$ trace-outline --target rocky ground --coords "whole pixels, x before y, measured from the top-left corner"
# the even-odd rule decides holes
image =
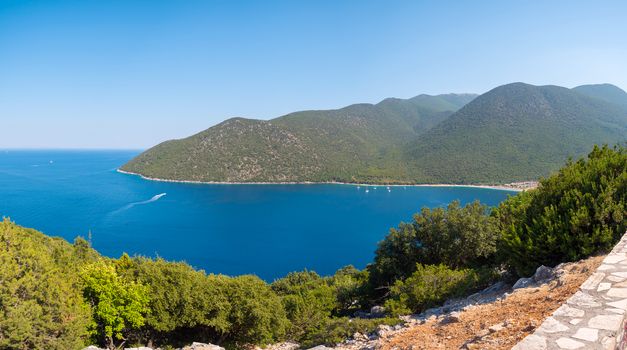
[[[564,302],[579,289],[580,285],[590,276],[601,263],[603,256],[599,256],[573,263],[562,264],[553,269],[540,267],[532,278],[521,279],[512,287],[499,283],[481,292],[461,300],[451,301],[442,307],[428,310],[422,314],[406,317],[404,326],[398,329],[382,326],[372,335],[355,334],[352,338],[332,349],[339,350],[367,350],[468,349],[509,349],[533,331]],[[319,347],[315,350],[331,349],[324,347]]]
[[[194,342],[192,344],[176,350],[225,350],[224,348],[216,345]],[[132,347],[128,348],[124,348],[124,350],[153,350],[152,348],[148,347]],[[90,346],[83,349],[84,350],[107,350],[94,346]],[[155,349],[156,350],[160,349]]]

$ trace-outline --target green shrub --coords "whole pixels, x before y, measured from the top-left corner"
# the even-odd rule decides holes
[[[118,265],[125,265],[123,271],[128,277],[149,287],[151,291],[150,295],[149,310],[146,316],[145,328],[139,338],[149,343],[156,342],[184,343],[185,339],[193,337],[195,341],[215,342],[219,341],[219,335],[228,331],[229,325],[226,319],[230,306],[226,293],[221,283],[215,283],[216,276],[208,276],[202,271],[195,270],[187,264],[182,262],[169,262],[159,258],[155,260],[143,257],[137,257],[128,262],[121,263],[128,258],[124,254],[118,261]]]
[[[288,337],[293,340],[298,341],[306,341],[309,335],[321,329],[338,304],[334,293],[334,289],[329,286],[326,281],[314,272],[307,271],[290,273],[285,277],[276,281],[272,284],[272,288],[281,296],[283,305],[290,323],[288,330]]]
[[[241,344],[258,344],[263,345],[282,340],[289,324],[279,296],[272,290],[268,284],[256,276],[250,275],[245,275],[232,278],[224,276],[209,276],[220,284],[222,289],[225,294],[230,306],[226,319],[228,323],[228,329],[221,335],[221,340]]]
[[[328,279],[328,283],[334,290],[336,302],[336,308],[333,314],[343,316],[368,306],[367,299],[367,286],[369,275],[366,269],[360,271],[351,265],[336,270],[336,273]]]
[[[347,339],[357,332],[364,334],[372,333],[378,326],[383,324],[390,325],[395,325],[401,322],[398,318],[361,319],[355,318],[351,319],[346,317],[339,317],[337,318],[331,318],[318,330],[310,334],[308,339],[301,344],[305,348],[323,344],[326,345],[332,346]]]
[[[114,265],[104,260],[85,266],[80,272],[83,288],[83,295],[86,301],[92,306],[93,318],[95,322],[94,335],[98,342],[105,344],[111,349],[117,349],[119,341],[124,344],[128,335],[135,330],[144,325],[144,316],[148,311],[148,304],[149,298],[148,289],[144,285],[127,280],[119,276]]]
[[[386,311],[392,315],[397,315],[423,311],[428,308],[442,303],[448,299],[467,295],[487,285],[495,279],[496,275],[493,269],[482,269],[478,271],[471,269],[452,269],[442,264],[438,265],[427,265],[417,264],[415,272],[405,280],[397,280],[390,292],[390,298],[385,302]]]
[[[461,207],[457,200],[448,205],[447,209],[441,208],[433,209],[423,208],[419,214],[414,215],[413,223],[401,223],[397,229],[391,229],[389,234],[378,246],[373,264],[369,266],[370,278],[371,287],[390,286],[395,280],[407,278],[415,269],[417,263],[424,264],[443,264],[452,268],[475,267],[491,262],[496,250],[496,243],[499,236],[496,220],[488,215],[488,207],[476,201]]]
[[[83,250],[84,256],[80,256],[69,243],[61,239],[48,237],[37,231],[19,227],[6,218],[0,222],[0,348],[9,350],[44,349],[61,350],[82,348],[88,338],[87,327],[91,322],[91,314],[88,306],[83,300],[78,285],[77,270],[84,262],[80,257],[87,259],[91,254],[88,247]]]
[[[517,195],[502,203],[494,213],[499,222],[502,238],[499,248],[501,259],[519,276],[528,276],[540,265],[554,266],[561,262],[577,260],[598,252],[610,250],[627,228],[627,149],[619,146],[612,148],[605,146],[601,148],[595,147],[588,157],[568,164],[550,177],[541,181],[538,189]]]

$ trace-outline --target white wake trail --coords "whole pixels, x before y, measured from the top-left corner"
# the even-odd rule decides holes
[[[144,201],[136,202],[128,204],[125,206],[112,212],[111,215],[113,215],[119,213],[119,212],[127,210],[135,206],[140,205],[146,204],[157,201],[158,200],[162,197],[166,195],[168,193],[162,193],[156,195],[149,199]]]

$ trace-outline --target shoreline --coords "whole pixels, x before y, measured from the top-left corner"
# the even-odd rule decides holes
[[[515,182],[511,185],[476,185],[454,184],[376,184],[356,183],[331,181],[323,182],[311,182],[307,181],[297,182],[237,182],[215,181],[174,180],[149,177],[141,174],[122,170],[118,167],[116,171],[123,174],[137,176],[145,180],[161,182],[183,183],[211,185],[315,185],[322,184],[345,185],[355,186],[382,187],[405,187],[409,186],[414,187],[454,187],[477,188],[499,190],[503,190],[515,192],[519,192],[535,188],[534,186],[524,188],[520,187],[514,187]],[[528,181],[527,183],[532,183],[532,181]]]

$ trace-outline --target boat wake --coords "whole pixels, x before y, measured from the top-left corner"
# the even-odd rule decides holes
[[[158,200],[162,197],[166,195],[168,193],[160,193],[162,194],[158,194],[147,200],[138,202],[134,202],[126,205],[123,207],[112,212],[111,215],[117,214],[118,213],[129,209],[135,206],[140,205],[146,204],[157,201]]]

